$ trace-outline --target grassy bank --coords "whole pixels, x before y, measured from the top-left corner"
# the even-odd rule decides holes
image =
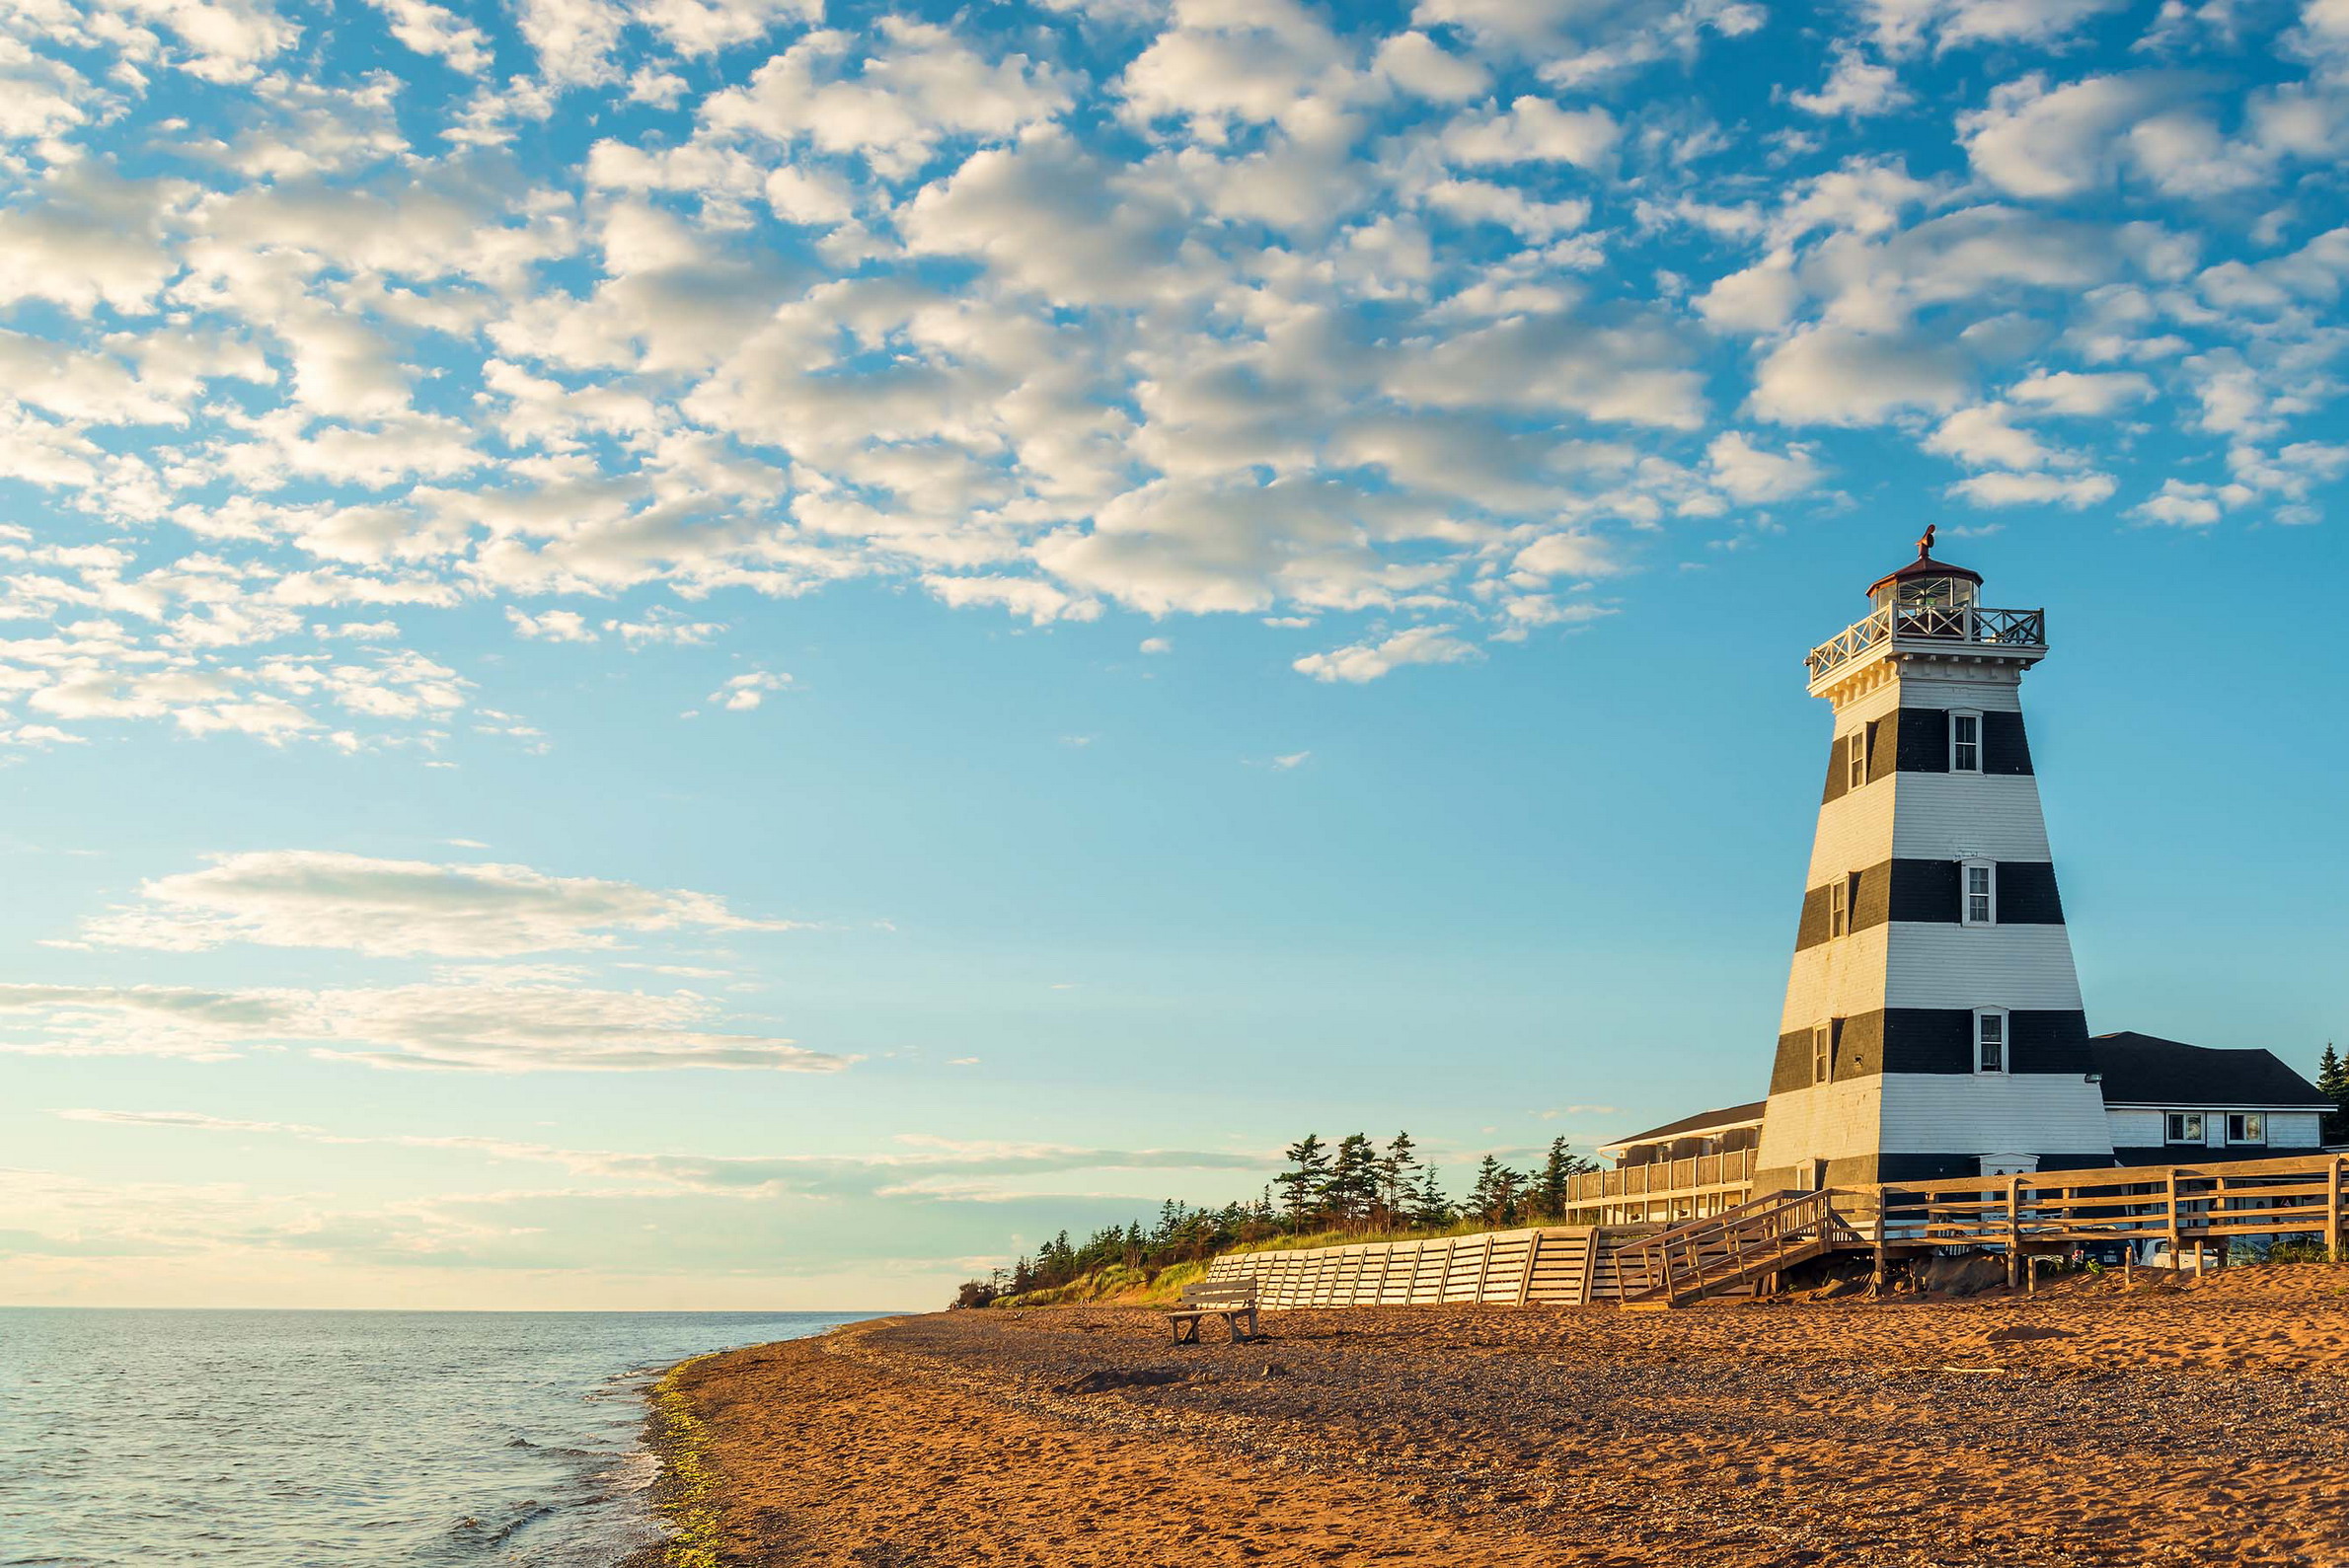
[[[1173,1265],[1153,1273],[1117,1263],[1093,1270],[1064,1285],[1001,1297],[990,1304],[993,1308],[1027,1308],[1069,1306],[1172,1306],[1177,1301],[1182,1287],[1205,1277],[1213,1259]],[[1230,1246],[1220,1256],[1476,1234],[1494,1228],[1476,1221],[1466,1221],[1441,1229],[1366,1232],[1329,1231],[1280,1236]]]

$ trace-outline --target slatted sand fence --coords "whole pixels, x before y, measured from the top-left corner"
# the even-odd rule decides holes
[[[1206,1279],[1215,1283],[1253,1278],[1265,1309],[1452,1304],[1512,1305],[1537,1304],[1569,1305],[1618,1299],[1624,1291],[1616,1251],[1657,1227],[1596,1227],[1528,1229],[1337,1246],[1222,1254],[1212,1262]]]

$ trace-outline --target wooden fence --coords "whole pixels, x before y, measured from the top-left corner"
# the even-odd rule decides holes
[[[1623,1291],[1618,1255],[1622,1247],[1654,1228],[1553,1227],[1319,1248],[1229,1253],[1216,1257],[1206,1278],[1211,1282],[1253,1278],[1265,1309],[1452,1304],[1520,1305],[1536,1303],[1565,1305],[1618,1299]]]
[[[2107,1167],[1994,1177],[1961,1177],[1875,1186],[1842,1194],[1845,1217],[1867,1233],[1878,1250],[1929,1247],[1993,1247],[2010,1254],[2097,1241],[2166,1241],[2173,1254],[2205,1242],[2229,1242],[2237,1237],[2308,1238],[2339,1255],[2346,1241],[2344,1218],[2349,1212],[2349,1155],[2326,1154],[2202,1165]]]

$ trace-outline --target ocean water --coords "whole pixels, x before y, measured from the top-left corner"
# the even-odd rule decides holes
[[[640,1447],[645,1385],[667,1365],[707,1351],[812,1334],[871,1313],[520,1313],[0,1309],[0,1564],[8,1568],[609,1568],[659,1533],[645,1492],[655,1467]]]

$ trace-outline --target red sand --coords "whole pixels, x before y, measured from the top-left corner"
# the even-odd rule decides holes
[[[687,1369],[677,1385],[707,1425],[726,1564],[947,1568],[985,1564],[2349,1564],[2349,1268],[2233,1269],[2205,1284],[2164,1290],[2090,1281],[2034,1298],[1716,1307],[1663,1314],[1589,1308],[1399,1308],[1267,1314],[1268,1344],[1172,1350],[1158,1313],[1109,1309],[973,1312],[896,1319],[712,1359]]]

